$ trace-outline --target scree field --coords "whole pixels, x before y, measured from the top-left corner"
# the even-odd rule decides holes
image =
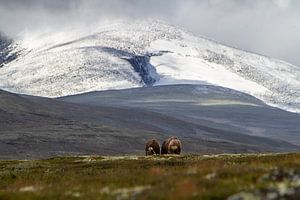
[[[172,156],[153,156],[148,157],[138,156],[116,156],[112,157],[98,156],[66,157],[59,157],[43,160],[34,160],[0,161],[0,199],[6,200],[15,199],[25,200],[34,199],[86,199],[161,199],[228,199],[232,200],[243,199],[300,199],[300,154],[226,154],[222,155],[194,155]]]

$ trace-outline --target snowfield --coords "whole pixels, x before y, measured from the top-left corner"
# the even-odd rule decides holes
[[[241,91],[246,91],[253,95],[258,95],[264,93],[270,92],[268,89],[252,81],[250,81],[242,77],[235,73],[228,71],[225,66],[214,63],[209,62],[199,57],[199,53],[193,49],[188,48],[180,44],[180,42],[176,43],[176,41],[168,41],[160,40],[152,43],[150,49],[153,50],[157,50],[162,47],[166,49],[166,51],[173,52],[175,53],[167,53],[161,56],[153,57],[150,62],[156,67],[157,73],[161,75],[160,81],[156,84],[160,85],[182,83],[203,83],[212,84],[235,89]]]
[[[34,34],[26,34],[12,44],[13,48],[11,54],[18,52],[17,59],[4,64],[0,71],[0,88],[8,91],[48,97],[57,97],[99,90],[119,89],[157,85],[199,83],[221,86],[247,93],[260,99],[266,103],[289,111],[300,112],[300,68],[285,62],[226,46],[214,41],[194,35],[184,30],[156,20],[145,20],[132,22],[122,21],[107,25],[99,26],[93,29],[77,30],[75,29],[52,33],[47,32]]]

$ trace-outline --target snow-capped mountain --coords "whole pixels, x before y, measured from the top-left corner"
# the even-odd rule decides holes
[[[98,90],[117,89],[166,84],[201,83],[211,84],[226,87],[247,93],[256,97],[269,104],[291,111],[300,112],[300,68],[285,62],[226,46],[217,42],[202,37],[196,36],[184,30],[156,20],[133,21],[123,21],[90,29],[78,30],[73,29],[52,33],[34,34],[26,35],[11,44],[11,55],[18,53],[18,57],[14,60],[3,64],[0,70],[0,88],[13,92],[50,97],[56,97]]]

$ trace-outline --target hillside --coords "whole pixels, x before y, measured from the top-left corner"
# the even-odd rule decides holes
[[[120,108],[132,108],[160,113],[172,117],[202,126],[202,130],[208,130],[212,128],[231,131],[245,135],[251,135],[284,140],[300,146],[300,140],[299,133],[300,127],[299,123],[300,119],[300,115],[271,107],[259,100],[247,94],[226,88],[209,85],[169,85],[167,86],[161,86],[120,90],[93,92],[59,98],[64,101],[96,106],[101,105],[113,106]],[[218,134],[224,134],[220,137],[227,137],[223,131],[217,130]],[[180,134],[182,130],[174,130],[174,133]],[[197,134],[197,129],[191,132]]]
[[[227,153],[250,152],[289,152],[299,150],[299,147],[283,140],[258,136],[245,135],[242,130],[230,125],[219,125],[216,123],[206,123],[208,120],[197,123],[191,120],[181,119],[174,116],[145,109],[102,105],[88,105],[66,102],[59,100],[30,96],[22,96],[2,91],[0,91],[0,159],[22,159],[43,158],[58,155],[78,155],[87,154],[116,155],[133,154],[144,155],[144,145],[148,139],[156,138],[161,141],[172,135],[178,135],[184,144],[184,153]]]

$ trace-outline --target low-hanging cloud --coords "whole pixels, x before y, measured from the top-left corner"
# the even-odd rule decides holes
[[[118,19],[130,19],[157,18],[187,29],[193,32],[242,49],[255,52],[277,58],[285,60],[300,66],[300,1],[296,0],[189,0],[0,0],[0,30],[6,34],[14,37],[24,30],[55,29],[72,26],[88,26],[93,25],[100,21],[104,21]]]

